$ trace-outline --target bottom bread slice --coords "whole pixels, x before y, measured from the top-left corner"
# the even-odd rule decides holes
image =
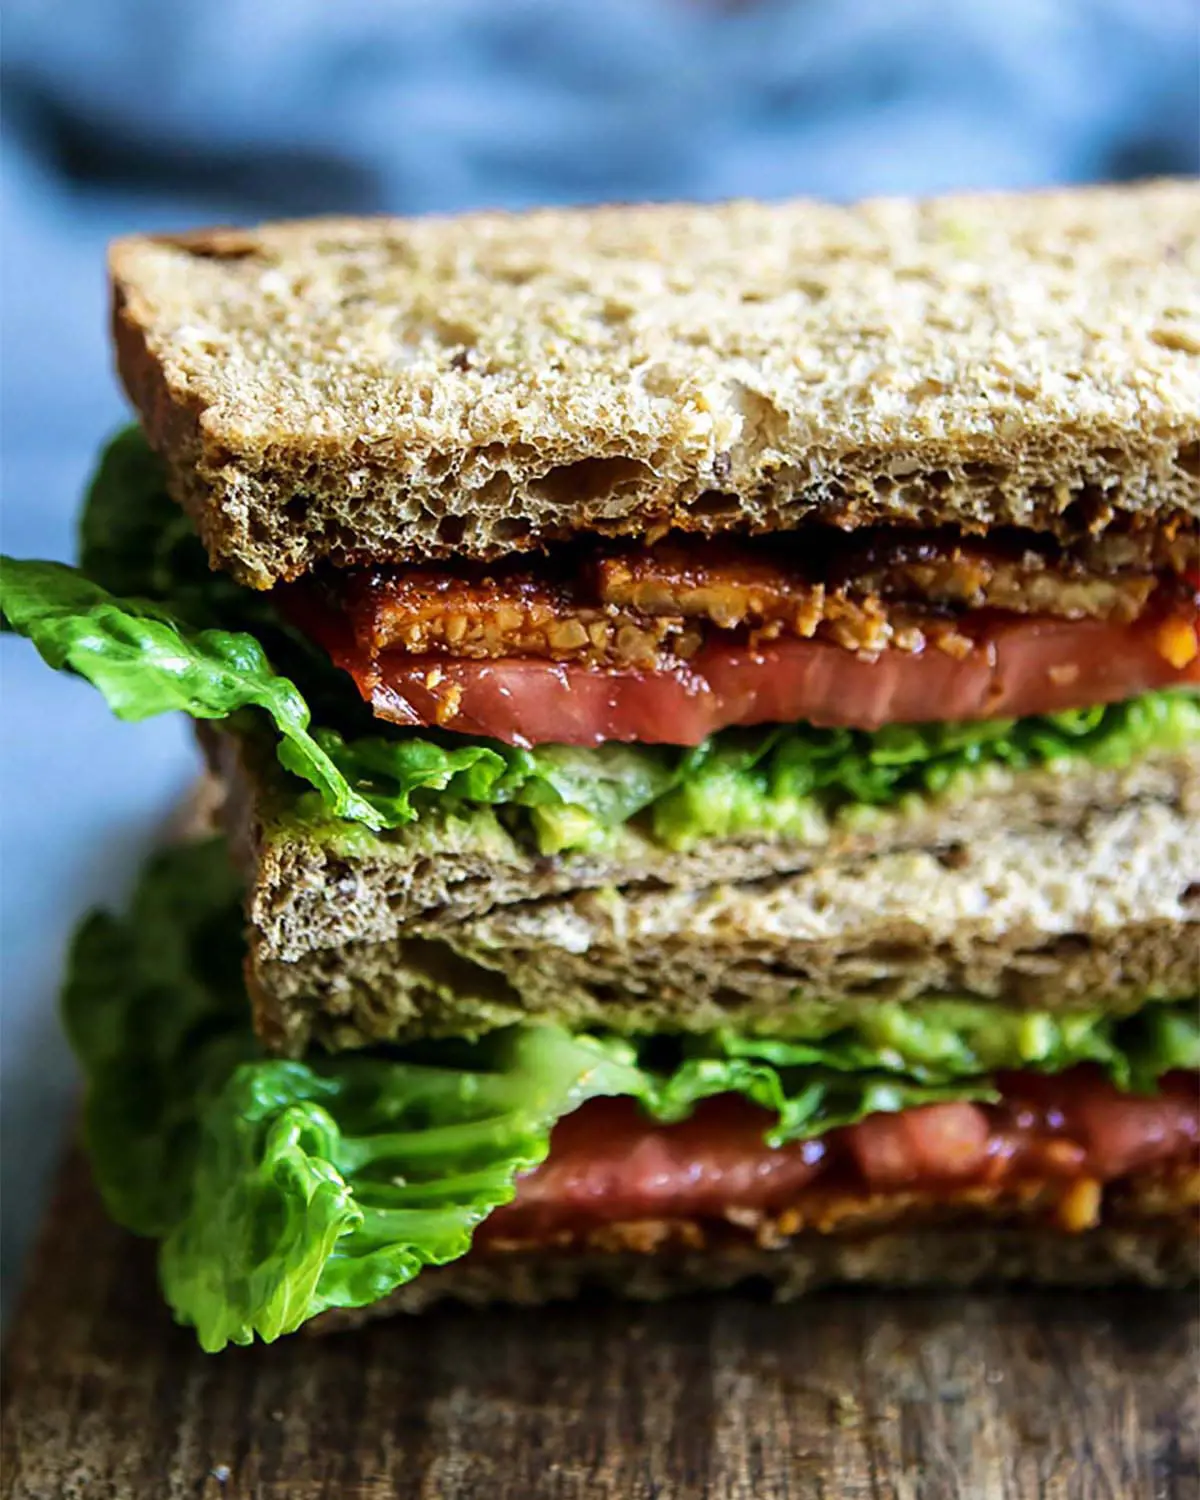
[[[1129,1284],[1162,1289],[1188,1286],[1200,1276],[1200,1241],[1194,1216],[1184,1215],[1130,1225],[1105,1225],[1078,1235],[1031,1225],[919,1225],[848,1238],[808,1233],[772,1248],[739,1239],[698,1249],[675,1248],[658,1253],[543,1250],[497,1255],[471,1255],[452,1265],[428,1269],[407,1285],[367,1308],[325,1313],[309,1326],[314,1333],[333,1332],[393,1313],[419,1313],[439,1303],[541,1305],[597,1293],[635,1300],[658,1300],[700,1292],[754,1288],[784,1302],[833,1285],[890,1288],[959,1288],[1012,1284],[1089,1287]]]

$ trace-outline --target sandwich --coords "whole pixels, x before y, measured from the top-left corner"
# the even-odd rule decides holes
[[[1178,1283],[1194,1276],[1200,1098],[1200,186],[1166,181],[1125,188],[868,203],[621,207],[426,219],[320,220],[118,241],[110,258],[117,369],[140,420],[103,453],[82,514],[80,565],[5,559],[3,617],[55,667],[81,674],[125,720],[179,709],[196,719],[217,811],[211,828],[154,856],[126,915],[89,917],[72,950],[63,1008],[87,1081],[85,1132],[100,1190],[117,1220],[158,1240],[165,1297],[208,1349],[452,1299],[540,1302],[598,1287],[637,1297],[760,1281],[783,1297],[833,1284]]]

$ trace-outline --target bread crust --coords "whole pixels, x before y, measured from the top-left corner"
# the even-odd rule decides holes
[[[774,1300],[789,1301],[834,1285],[904,1288],[955,1288],[1007,1284],[1090,1287],[1126,1284],[1163,1288],[1188,1286],[1198,1278],[1198,1245],[1194,1216],[1182,1214],[1132,1225],[1113,1224],[1075,1235],[1035,1225],[1011,1224],[907,1226],[864,1236],[801,1235],[777,1247],[762,1247],[749,1240],[659,1254],[542,1251],[509,1256],[472,1256],[447,1266],[427,1269],[409,1284],[369,1307],[323,1314],[307,1327],[311,1334],[332,1333],[396,1313],[420,1313],[440,1303],[541,1305],[599,1292],[629,1300],[653,1300],[751,1285],[767,1289]]]
[[[116,241],[110,254],[117,367],[178,498],[193,517],[214,563],[257,588],[305,573],[318,563],[448,556],[492,557],[585,531],[613,534],[791,528],[802,522],[1037,526],[1068,538],[1099,529],[1120,512],[1176,526],[1200,519],[1200,185],[1182,181],[1124,187],[835,206],[813,202],[618,207],[425,219],[329,219]]]

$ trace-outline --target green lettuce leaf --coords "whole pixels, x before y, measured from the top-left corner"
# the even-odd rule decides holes
[[[420,816],[426,789],[436,789],[445,804],[523,808],[542,854],[601,848],[611,832],[639,815],[657,842],[681,851],[709,840],[746,835],[808,837],[823,817],[850,807],[891,806],[910,796],[938,795],[959,779],[993,766],[1022,771],[1077,756],[1111,767],[1129,764],[1148,750],[1180,748],[1200,741],[1200,699],[1188,693],[1163,691],[1106,706],[1022,719],[898,726],[870,732],[797,725],[720,732],[695,749],[609,744],[597,748],[546,746],[524,751],[478,742],[443,744],[425,738],[369,735],[348,739],[333,729],[319,729],[315,736],[331,761],[393,828]]]
[[[227,581],[222,575],[211,576],[204,550],[186,513],[171,501],[165,490],[162,466],[138,427],[132,426],[118,433],[103,450],[89,487],[79,524],[80,565],[84,573],[111,593],[155,600],[195,623],[208,624],[217,607],[218,591]],[[229,582],[233,595],[248,593]]]
[[[223,841],[213,839],[169,848],[147,862],[126,917],[99,911],[84,919],[73,940],[61,1000],[67,1035],[85,1070],[84,1130],[103,1197],[112,1216],[138,1233],[161,1236],[187,1211],[202,1108],[242,1060],[257,1056],[240,972],[244,950],[239,888]]]
[[[805,835],[816,808],[893,804],[910,795],[934,795],[948,791],[958,778],[993,766],[1020,772],[1076,756],[1109,766],[1126,765],[1151,748],[1181,748],[1200,739],[1200,699],[1181,692],[1155,692],[1120,703],[1015,720],[991,720],[890,726],[874,732],[789,726],[762,731],[729,731],[715,736],[687,756],[678,769],[674,786],[656,800],[649,813],[656,838],[674,848],[688,847],[708,838],[726,838],[749,832]]]
[[[469,1068],[353,1054],[306,1063],[264,1060],[239,1067],[205,1111],[202,1143],[192,1175],[192,1204],[165,1239],[160,1261],[164,1290],[177,1315],[194,1324],[204,1347],[274,1338],[329,1307],[363,1307],[412,1279],[423,1267],[455,1260],[468,1250],[474,1229],[493,1208],[512,1199],[516,1176],[544,1160],[553,1123],[590,1096],[629,1092],[638,1075],[590,1038],[575,1038],[554,1028],[529,1027],[503,1033],[475,1046]]]
[[[259,707],[273,720],[281,764],[317,792],[297,791],[296,816],[335,815],[380,830],[414,822],[433,804],[454,812],[494,806],[545,855],[600,849],[633,818],[658,842],[675,849],[742,835],[806,838],[829,814],[945,792],[961,778],[994,767],[1021,771],[1079,755],[1102,765],[1125,765],[1152,748],[1169,749],[1200,741],[1200,698],[1184,692],[1154,692],[1122,704],[1020,720],[895,726],[872,733],[797,725],[723,731],[694,749],[610,744],[591,749],[552,745],[524,751],[488,741],[381,726],[327,655],[280,617],[270,598],[212,570],[189,520],[165,493],[160,465],[136,428],[116,436],[103,455],[82,516],[80,572],[55,564],[0,560],[0,611],[9,627],[30,636],[51,666],[72,668],[99,686],[119,716],[136,719],[178,707],[198,718],[221,718]]]
[[[1154,1006],[1120,1023],[1095,1016],[1008,1015],[999,1007],[965,1000],[881,1006],[868,1022],[821,1036],[761,1039],[733,1034],[629,1039],[576,1035],[546,1025],[512,1028],[473,1042],[441,1042],[294,1061],[263,1057],[251,1033],[240,975],[240,907],[222,843],[213,841],[168,850],[150,863],[127,918],[93,915],[76,938],[64,1000],[67,1027],[86,1075],[85,1132],[99,1186],[112,1214],[133,1229],[162,1239],[160,1270],[170,1306],[209,1349],[285,1334],[327,1308],[367,1306],[421,1272],[465,1254],[478,1223],[514,1195],[517,1177],[545,1159],[553,1123],[590,1097],[625,1094],[663,1121],[683,1119],[707,1096],[738,1092],[770,1111],[772,1143],[804,1138],[872,1114],[948,1099],[994,1097],[990,1069],[1020,1065],[1052,1070],[1090,1059],[1127,1087],[1148,1088],[1168,1068],[1200,1066],[1200,1030],[1194,1005]]]
[[[345,727],[357,724],[369,728],[376,723],[346,675],[334,667],[324,651],[279,614],[270,594],[242,586],[225,573],[214,571],[189,517],[166,493],[161,464],[136,426],[118,433],[103,451],[79,520],[80,571],[113,595],[153,602],[172,618],[199,629],[214,628],[253,634],[276,669],[302,683],[315,718],[329,718]]]
[[[412,735],[362,735],[349,740],[333,729],[318,729],[315,737],[333,765],[369,800],[389,828],[416,820],[430,803],[428,792],[437,793],[441,806],[464,810],[480,806],[521,808],[542,854],[600,847],[611,830],[622,826],[675,785],[680,750],[613,743],[589,749],[552,745],[526,750],[491,742],[452,739],[444,743]],[[279,759],[290,768],[290,748],[282,747]]]
[[[267,712],[288,749],[288,768],[312,782],[332,812],[379,828],[382,820],[369,801],[353,788],[308,731],[310,715],[306,700],[292,682],[274,671],[255,636],[242,632],[195,628],[172,618],[153,602],[116,598],[77,570],[58,563],[0,558],[0,610],[11,629],[28,637],[51,668],[69,668],[99,688],[117,718],[133,722],[178,709],[197,719],[224,719],[250,707]]]

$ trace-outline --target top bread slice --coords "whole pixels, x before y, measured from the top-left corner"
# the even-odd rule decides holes
[[[1162,182],[1130,187],[835,206],[812,202],[622,207],[422,219],[332,219],[119,240],[110,253],[118,368],[178,498],[193,516],[215,564],[257,588],[301,575],[318,563],[500,555],[587,531],[652,536],[667,528],[762,530],[822,522],[1038,526],[1069,537],[1128,512],[1177,525],[1200,517],[1200,183]]]

